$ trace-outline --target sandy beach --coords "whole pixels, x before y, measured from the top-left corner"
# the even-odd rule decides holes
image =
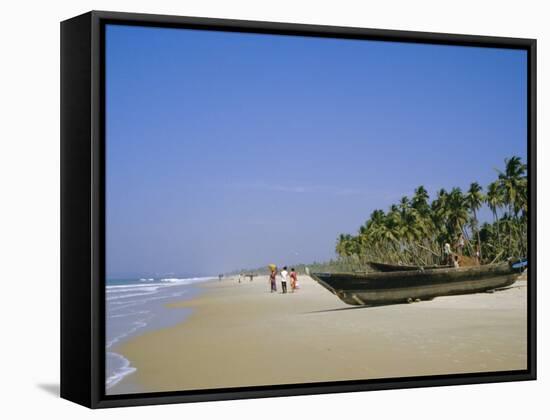
[[[257,277],[251,282],[247,279],[240,283],[232,278],[201,284],[202,292],[196,299],[168,304],[172,308],[188,307],[192,311],[185,321],[171,327],[149,332],[133,338],[117,347],[115,351],[125,356],[137,370],[109,390],[109,394],[185,390],[380,378],[527,369],[527,280],[519,280],[511,287],[499,292],[437,298],[432,301],[376,307],[355,307],[346,305],[309,278],[303,275],[299,277],[301,288],[297,293],[282,294],[269,292],[267,277]]]

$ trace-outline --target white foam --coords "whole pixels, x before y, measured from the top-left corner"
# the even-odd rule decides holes
[[[108,340],[106,344],[106,355],[108,359],[105,386],[107,390],[120,382],[124,377],[136,371],[136,369],[130,365],[130,361],[119,354],[108,351],[109,349],[132,336],[140,333],[155,319],[149,310],[142,310],[141,305],[148,304],[152,302],[178,298],[188,293],[188,289],[182,286],[211,280],[215,277],[196,277],[194,278],[166,278],[158,280],[141,278],[138,283],[111,285],[106,285],[106,299],[108,303],[107,324]],[[109,319],[113,318],[122,319],[128,317],[129,322],[110,324]],[[111,330],[108,325],[114,326]]]
[[[127,290],[138,289],[144,289],[156,287],[156,288],[166,286],[161,284],[155,285],[132,284],[131,284],[127,285],[110,285],[106,286],[106,289],[108,293],[118,292],[119,291],[129,289]]]
[[[122,294],[120,293],[112,295],[107,296],[106,299],[108,301],[116,300],[125,298],[134,297],[145,296],[154,294],[156,292],[157,288],[156,288],[152,290],[139,290],[137,291],[142,291],[144,293],[132,293]]]
[[[132,316],[141,315],[145,315],[149,313],[151,311],[132,311],[134,312],[130,312],[121,314],[117,314],[115,315],[111,314],[109,315],[109,319],[114,318],[120,318]]]
[[[116,360],[119,365],[115,368],[107,375],[109,375],[106,379],[105,387],[108,389],[115,385],[119,382],[126,376],[136,371],[136,368],[130,366],[130,362],[125,358],[121,355],[113,352],[108,352],[106,356]]]
[[[184,290],[183,292],[179,292],[168,295],[155,296],[155,293],[147,294],[143,294],[140,296],[145,296],[152,295],[151,297],[135,300],[130,300],[118,301],[117,299],[109,300],[109,305],[113,306],[110,309],[111,312],[116,311],[138,305],[144,304],[152,301],[159,300],[163,300],[176,298],[185,295],[186,293]],[[114,305],[118,305],[115,308]]]
[[[214,277],[196,277],[194,278],[166,278],[160,279],[160,282],[166,283],[170,283],[187,284],[206,281],[209,280],[214,279]]]
[[[110,348],[114,344],[131,335],[138,330],[147,326],[147,322],[144,322],[147,320],[138,320],[132,323],[133,327],[127,331],[117,336],[112,338],[107,344],[106,342],[106,349]]]

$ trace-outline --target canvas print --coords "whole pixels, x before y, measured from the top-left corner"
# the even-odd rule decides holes
[[[111,395],[331,382],[527,370],[528,239],[527,122],[527,51],[513,49],[328,38],[107,24],[105,31],[105,157],[106,161],[105,394]]]

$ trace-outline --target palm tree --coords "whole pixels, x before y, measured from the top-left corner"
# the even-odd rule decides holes
[[[362,264],[370,259],[396,263],[432,264],[440,261],[444,244],[454,242],[461,233],[467,241],[470,256],[473,252],[472,245],[468,238],[469,233],[475,235],[480,258],[484,256],[485,260],[494,261],[500,260],[516,255],[524,255],[527,251],[527,223],[528,201],[527,169],[519,157],[514,157],[505,160],[505,170],[500,172],[496,181],[488,185],[486,196],[477,181],[470,184],[468,191],[464,194],[460,188],[453,188],[449,193],[444,189],[439,190],[434,200],[430,203],[428,193],[423,186],[416,187],[412,200],[405,196],[398,203],[391,205],[388,211],[374,210],[364,224],[360,226],[357,235],[341,234],[337,240],[336,251],[346,267],[350,267],[356,263]],[[491,209],[494,219],[492,224],[485,222],[480,228],[478,214],[484,203]],[[508,233],[507,245],[503,246],[501,239],[503,231]]]
[[[385,214],[383,210],[374,210],[371,214],[368,222],[367,223],[368,227],[375,226],[379,226],[384,223]]]
[[[464,226],[468,220],[468,207],[464,196],[461,189],[455,186],[448,195],[447,204],[448,220],[450,232],[453,239],[457,237],[461,234],[465,236]]]
[[[433,240],[435,243],[435,247],[439,250],[439,254],[443,255],[443,247],[446,242],[452,242],[449,232],[447,228],[448,222],[448,208],[447,204],[448,198],[448,192],[444,189],[440,189],[437,193],[436,199],[432,201],[430,214],[431,218],[431,224],[434,229],[434,236]]]
[[[501,190],[504,202],[508,209],[508,214],[513,215],[517,225],[519,225],[518,214],[521,209],[523,200],[522,197],[522,192],[526,190],[527,180],[525,173],[527,168],[526,165],[521,162],[521,158],[514,156],[509,159],[505,159],[505,172],[499,172],[498,181],[499,189]],[[508,232],[508,250],[510,254],[513,252],[513,232],[514,228],[512,223],[507,222]]]
[[[338,238],[336,248],[336,252],[342,257],[350,256],[349,255],[349,243],[351,240],[351,235],[347,234],[340,234]]]
[[[420,186],[416,188],[415,193],[412,199],[412,207],[416,209],[418,212],[424,216],[426,216],[430,209],[428,204],[429,196],[427,191],[424,186]]]
[[[482,193],[482,187],[476,182],[472,182],[465,198],[467,206],[468,206],[470,211],[472,211],[473,215],[473,221],[472,226],[473,230],[477,237],[477,245],[479,252],[479,259],[482,260],[481,247],[481,243],[478,225],[477,212],[481,207],[484,201],[484,197]]]
[[[508,206],[510,214],[514,214],[516,217],[521,207],[521,191],[524,186],[526,186],[527,180],[525,173],[526,173],[526,165],[521,163],[521,158],[514,156],[509,159],[505,159],[505,172],[499,172],[498,180],[499,186],[502,192],[505,204]]]
[[[525,178],[525,182],[520,183],[518,191],[517,198],[518,206],[522,214],[522,216],[526,217],[527,216],[528,208],[528,192],[527,181]]]
[[[432,218],[435,224],[439,226],[447,223],[448,213],[447,203],[448,199],[448,192],[444,189],[440,189],[437,194],[437,198],[432,202],[431,206],[432,214]]]
[[[417,222],[422,238],[421,237],[422,246],[430,248],[430,237],[433,236],[434,230],[434,226],[432,222],[432,211],[430,207],[428,193],[424,186],[420,186],[416,188],[411,204],[412,208],[417,212]]]
[[[408,197],[407,196],[403,196],[400,200],[399,204],[399,208],[401,212],[401,215],[404,216],[410,206],[410,201]]]
[[[496,181],[488,185],[486,197],[486,201],[488,206],[492,212],[494,220],[496,226],[497,239],[500,244],[500,224],[497,210],[503,205],[503,200],[502,191],[499,186],[499,183]]]
[[[497,181],[490,183],[487,189],[487,193],[485,198],[488,206],[493,214],[494,222],[498,222],[498,214],[497,210],[503,203],[502,192]]]

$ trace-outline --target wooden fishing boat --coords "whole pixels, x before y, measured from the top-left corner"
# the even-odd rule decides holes
[[[505,262],[498,264],[457,268],[443,268],[361,273],[311,273],[312,278],[347,304],[354,305],[377,305],[407,302],[418,300],[428,300],[440,296],[456,295],[482,292],[507,287],[514,283],[524,270],[526,266],[526,262],[517,263]]]
[[[367,262],[366,264],[374,271],[384,272],[403,271],[416,271],[424,269],[424,270],[429,269],[452,268],[452,265],[438,265],[418,266],[410,265],[390,264],[375,262]]]

